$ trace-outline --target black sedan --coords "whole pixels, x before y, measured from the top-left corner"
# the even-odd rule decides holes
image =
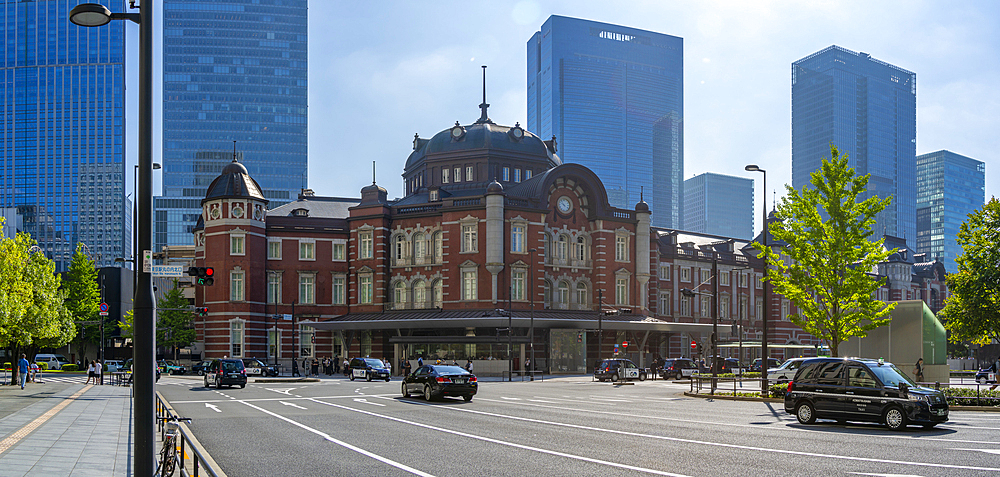
[[[246,374],[256,377],[269,377],[278,376],[278,372],[276,367],[271,365],[266,364],[260,360],[255,358],[243,358],[242,360],[245,366]]]
[[[404,378],[402,385],[402,397],[408,397],[412,394],[421,394],[428,401],[445,396],[460,396],[466,401],[471,401],[478,390],[478,384],[476,376],[463,368],[458,366],[448,365],[425,365],[420,367],[414,372]]]
[[[202,376],[204,375],[211,363],[211,360],[204,360],[192,366],[191,369],[192,373]]]

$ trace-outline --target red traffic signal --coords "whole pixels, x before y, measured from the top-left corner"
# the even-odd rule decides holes
[[[214,284],[214,267],[188,267],[187,275],[195,277],[195,285],[201,285],[210,286]]]
[[[205,267],[204,270],[204,275],[208,277],[210,277],[214,276],[214,268],[212,267]]]
[[[697,344],[695,340],[692,340],[690,344],[692,350],[697,348]]]
[[[195,310],[198,314],[200,316],[207,316],[208,312],[208,308],[206,307],[196,307]]]

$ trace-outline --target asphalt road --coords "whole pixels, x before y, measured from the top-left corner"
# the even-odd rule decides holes
[[[662,475],[719,476],[770,475],[826,475],[917,476],[1000,475],[1000,413],[952,412],[950,421],[930,431],[917,427],[894,433],[874,424],[836,424],[831,421],[802,426],[777,403],[741,402],[682,397],[689,386],[651,380],[624,387],[594,382],[588,377],[571,377],[532,382],[481,382],[479,395],[471,402],[449,398],[429,403],[418,397],[402,398],[399,377],[388,383],[325,379],[318,383],[251,383],[244,389],[205,389],[198,378],[164,376],[156,387],[181,415],[194,418],[191,429],[229,476],[379,476],[414,475],[452,476],[591,475],[607,476]]]

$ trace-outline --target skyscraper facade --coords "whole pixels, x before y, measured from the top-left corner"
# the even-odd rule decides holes
[[[797,190],[809,184],[810,174],[819,169],[823,158],[829,158],[831,144],[835,145],[842,154],[849,154],[849,163],[858,175],[871,174],[867,191],[859,200],[875,195],[881,198],[892,196],[891,204],[877,216],[873,234],[880,237],[883,233],[907,239],[911,247],[915,241],[916,199],[915,153],[916,121],[916,78],[914,73],[873,58],[868,53],[858,53],[836,46],[832,46],[792,63],[792,184]]]
[[[692,232],[696,232],[748,240],[753,237],[754,213],[753,209],[754,187],[752,179],[712,173],[704,173],[684,180],[684,197],[683,212],[684,230]]]
[[[680,228],[683,187],[683,38],[615,25],[552,15],[527,43],[527,129],[543,138],[556,137],[560,156],[564,161],[583,164],[598,174],[607,189],[611,206],[630,208],[639,201],[641,193],[651,209],[653,226]]]
[[[916,161],[917,192],[916,239],[915,251],[929,254],[927,258],[939,260],[944,263],[947,273],[957,272],[956,258],[962,251],[956,240],[959,229],[970,213],[982,207],[985,202],[985,163],[947,150],[942,150],[917,156]]]
[[[64,0],[42,0],[33,2],[7,1],[0,4],[4,42],[0,107],[2,111],[0,159],[0,208],[14,208],[21,222],[21,230],[31,234],[47,257],[55,261],[57,272],[66,270],[78,243],[84,243],[84,250],[99,267],[113,265],[115,257],[126,257],[132,228],[126,217],[124,142],[125,43],[123,22],[112,22],[102,28],[85,28],[72,24],[68,18],[70,9],[78,3]],[[102,0],[104,5],[117,12],[125,11],[124,0]]]
[[[307,0],[163,0],[163,193],[156,200],[154,247],[191,244],[193,229],[201,212],[201,202],[209,185],[233,159],[234,151],[261,186],[272,207],[294,200],[301,189],[307,187]]]

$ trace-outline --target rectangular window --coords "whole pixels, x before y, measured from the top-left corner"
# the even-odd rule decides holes
[[[372,276],[368,275],[359,277],[359,303],[364,304],[370,304],[373,302],[372,291]]]
[[[334,242],[332,246],[332,261],[346,261],[346,243],[338,243]]]
[[[231,296],[231,301],[243,301],[245,296],[244,291],[244,272],[231,272],[231,284],[230,288]]]
[[[722,271],[719,276],[720,280],[720,285],[723,286],[729,286],[730,282],[730,272],[726,271]]]
[[[473,181],[474,179],[474,170],[473,166],[466,166],[466,181]]]
[[[659,279],[664,280],[670,280],[670,264],[661,264],[659,268]]]
[[[461,171],[461,167],[455,167],[454,170],[454,182],[458,183],[462,181]]]
[[[659,295],[659,314],[664,315],[669,315],[671,312],[671,303],[670,299],[671,297],[670,292],[661,292]]]
[[[727,320],[730,316],[730,297],[722,296],[724,297],[720,297],[719,312],[719,317]]]
[[[463,300],[477,300],[477,277],[475,271],[462,271],[463,281]]]
[[[281,240],[275,241],[268,241],[268,259],[279,260],[281,259]]]
[[[508,167],[503,167],[502,170],[502,180],[506,182],[510,181],[510,168]]]
[[[521,182],[521,169],[515,169],[514,172],[514,182]]]
[[[512,225],[511,230],[512,235],[511,240],[511,251],[514,252],[522,253],[525,251],[524,247],[525,225]]]
[[[759,298],[757,300],[756,298],[755,311],[755,319],[759,319],[758,320],[762,319],[763,315],[763,300]]]
[[[281,303],[281,275],[277,273],[268,273],[268,303],[274,304],[275,303]]]
[[[312,242],[299,242],[299,260],[315,260],[314,249],[316,244]]]
[[[243,322],[238,320],[231,321],[230,338],[230,355],[234,358],[239,358],[243,356],[244,343]]]
[[[616,278],[616,303],[620,305],[628,305],[628,283],[627,278]]]
[[[231,235],[230,238],[230,255],[245,255],[245,235]]]
[[[739,287],[746,288],[747,286],[747,273],[743,272],[739,272]]]
[[[315,277],[312,275],[299,275],[299,303],[304,304],[315,304]]]
[[[683,316],[691,316],[690,303],[690,298],[686,297],[680,297],[680,314]]]
[[[462,225],[462,232],[463,237],[462,246],[462,252],[474,252],[478,250],[477,229],[477,225]]]
[[[532,171],[529,169],[527,169],[524,171],[525,175],[525,180],[527,180],[531,179],[532,175]]]
[[[762,275],[758,274],[755,274],[755,288],[758,289],[762,289],[763,287],[763,282]]]
[[[780,319],[783,321],[788,321],[789,319],[789,303],[787,300],[783,300],[781,306],[781,314]]]
[[[360,242],[360,247],[359,254],[361,259],[371,259],[373,255],[373,241],[372,232],[359,232]]]
[[[446,168],[442,168],[442,183],[446,184],[449,183],[449,173],[450,169],[445,167]]]
[[[300,325],[299,333],[300,335],[300,357],[313,357],[313,340],[315,329],[306,325]]]
[[[702,296],[700,302],[700,317],[711,317],[711,301],[710,297]]]
[[[616,261],[628,261],[628,244],[627,237],[623,235],[616,235],[616,241],[615,256]]]
[[[680,281],[683,282],[690,282],[691,280],[691,268],[689,267],[682,267],[680,271]]]
[[[748,299],[745,295],[740,298],[739,319],[743,320],[747,318],[748,309]]]
[[[512,271],[511,286],[511,300],[525,300],[525,286],[526,272],[522,269],[515,269]]]
[[[345,276],[334,276],[332,282],[332,303],[335,304],[341,305],[345,303]]]

